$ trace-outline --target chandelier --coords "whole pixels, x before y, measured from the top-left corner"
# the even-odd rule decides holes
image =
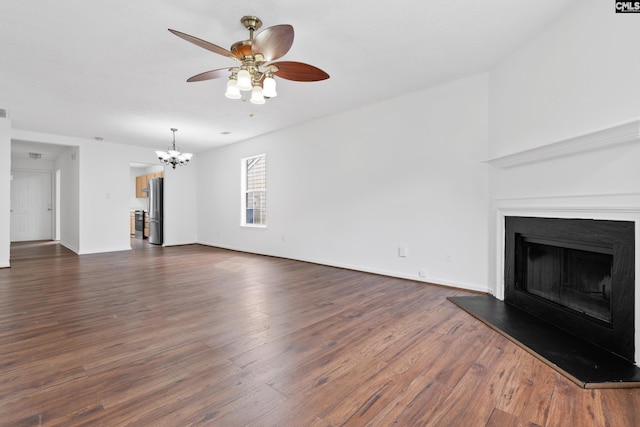
[[[172,146],[168,147],[167,151],[156,151],[156,154],[161,162],[166,165],[172,165],[173,169],[175,169],[177,165],[185,165],[189,162],[193,155],[192,153],[181,153],[179,147],[176,147],[175,142],[175,133],[177,130],[175,127],[170,129],[173,133],[173,139]]]

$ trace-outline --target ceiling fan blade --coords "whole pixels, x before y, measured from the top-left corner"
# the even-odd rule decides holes
[[[194,82],[208,80],[223,77],[228,77],[230,74],[230,68],[222,68],[218,69],[212,70],[195,75],[186,80],[189,82]]]
[[[305,82],[321,81],[330,78],[329,74],[314,66],[300,62],[286,61],[268,64],[277,67],[278,71],[274,72],[275,75],[281,78],[294,81]]]
[[[206,41],[190,35],[171,29],[167,29],[172,33],[177,36],[198,46],[215,53],[232,58],[237,59],[233,53],[228,50]]]
[[[254,54],[261,53],[264,57],[266,62],[277,59],[285,55],[290,49],[293,43],[294,37],[294,30],[292,26],[287,24],[270,27],[259,33],[252,42],[252,50]]]

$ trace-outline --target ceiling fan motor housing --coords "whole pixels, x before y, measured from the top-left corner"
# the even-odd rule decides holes
[[[262,22],[258,17],[254,16],[245,16],[241,18],[241,22],[248,30],[253,31],[254,31],[262,27]]]

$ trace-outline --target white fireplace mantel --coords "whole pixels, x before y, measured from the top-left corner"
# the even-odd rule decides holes
[[[486,162],[495,167],[500,168],[508,168],[520,165],[552,159],[615,146],[628,143],[635,143],[640,142],[640,119],[632,119],[634,120],[624,122],[605,128],[564,140],[488,160]]]

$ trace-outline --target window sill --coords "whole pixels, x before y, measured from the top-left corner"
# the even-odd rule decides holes
[[[266,229],[267,227],[266,225],[258,224],[240,224],[241,227],[252,228]]]

